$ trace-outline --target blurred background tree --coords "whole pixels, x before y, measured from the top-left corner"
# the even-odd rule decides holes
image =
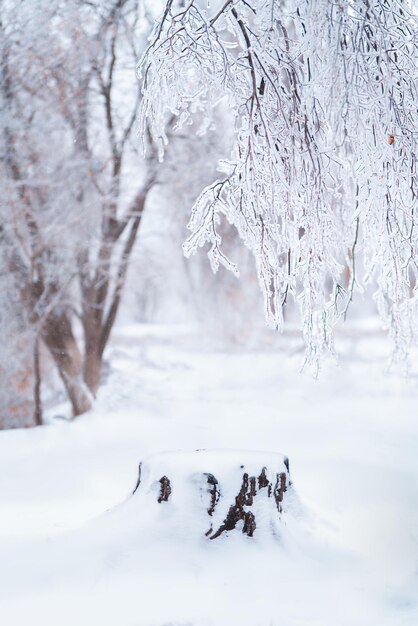
[[[124,319],[146,322],[201,322],[207,334],[215,332],[242,339],[237,313],[242,307],[238,301],[249,289],[225,272],[222,280],[214,281],[207,263],[198,259],[189,266],[181,253],[190,207],[200,189],[213,179],[218,159],[231,141],[231,116],[222,106],[211,123],[211,133],[198,132],[205,119],[198,115],[196,124],[179,130],[167,128],[172,140],[162,165],[151,142],[144,159],[136,122],[141,96],[135,77],[136,62],[144,50],[162,3],[131,0],[49,0],[14,2],[3,2],[0,25],[0,179],[1,183],[0,214],[2,308],[0,320],[3,340],[0,352],[1,390],[1,427],[26,426],[41,422],[40,377],[50,380],[48,391],[54,394],[61,388],[70,402],[74,416],[90,410],[103,373],[103,356],[119,310],[129,265],[133,264],[125,295]],[[236,233],[230,228],[225,237],[234,253]],[[52,363],[59,373],[60,385],[53,373]],[[215,295],[224,290],[225,299]]]

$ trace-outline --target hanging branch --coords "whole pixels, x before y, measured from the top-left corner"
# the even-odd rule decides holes
[[[236,0],[224,3],[211,16],[190,2],[182,12],[175,14],[169,1],[140,67],[145,80],[141,114],[142,129],[148,124],[154,141],[159,144],[161,159],[166,141],[165,126],[168,114],[177,115],[177,128],[192,121],[195,111],[204,111],[208,117],[221,99],[226,99],[235,116],[235,145],[231,157],[223,163],[224,176],[202,191],[193,208],[189,226],[192,233],[184,249],[189,255],[209,241],[212,267],[216,270],[220,263],[237,271],[222,252],[222,240],[217,227],[223,216],[235,225],[245,245],[253,252],[265,303],[267,320],[280,329],[283,323],[282,306],[291,294],[299,302],[308,360],[317,361],[323,349],[332,349],[332,329],[338,318],[345,315],[358,287],[362,284],[360,269],[377,282],[377,301],[383,319],[390,325],[397,349],[404,353],[417,328],[418,300],[410,285],[418,281],[416,212],[418,112],[418,22],[409,0],[343,0],[337,4],[327,0],[292,0],[288,2]],[[348,249],[352,249],[350,285],[346,293],[340,287]],[[342,307],[336,307],[336,292],[345,300]]]

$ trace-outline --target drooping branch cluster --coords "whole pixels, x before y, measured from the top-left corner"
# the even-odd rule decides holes
[[[162,148],[167,140],[164,130],[168,114],[177,114],[177,125],[193,123],[195,111],[205,111],[209,128],[213,107],[223,98],[234,112],[236,140],[232,156],[223,166],[224,176],[203,191],[193,208],[190,226],[192,233],[185,246],[187,256],[209,241],[212,266],[236,267],[223,255],[217,226],[222,215],[235,225],[242,239],[253,253],[265,301],[267,319],[279,328],[283,322],[283,307],[290,293],[300,302],[308,355],[315,360],[324,347],[332,348],[332,328],[337,317],[346,313],[356,287],[361,285],[360,266],[365,270],[364,282],[373,278],[377,284],[377,300],[383,316],[390,324],[399,350],[405,351],[414,333],[417,235],[415,226],[416,188],[416,145],[418,128],[417,65],[418,23],[408,0],[252,0],[233,0],[215,3],[211,9],[203,9],[197,0],[192,0],[181,6],[169,0],[140,66],[144,81],[142,124],[147,120],[152,135]]]

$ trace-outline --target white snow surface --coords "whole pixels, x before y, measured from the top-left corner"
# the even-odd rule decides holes
[[[318,381],[308,372],[299,373],[302,358],[300,338],[289,332],[274,349],[228,350],[199,341],[183,328],[132,327],[117,330],[108,356],[110,368],[92,413],[73,421],[53,417],[68,410],[65,406],[51,410],[47,427],[0,432],[0,623],[5,626],[295,626],[416,626],[418,622],[418,381],[415,356],[407,379],[384,370],[390,346],[372,324],[367,333],[344,331],[336,344],[342,355],[337,363],[325,363]],[[294,497],[272,533],[266,523],[251,539],[238,531],[225,532],[213,542],[203,535],[207,518],[199,489],[194,490],[193,471],[213,472],[231,494],[236,490],[237,464],[245,456],[254,471],[289,456]],[[176,475],[170,502],[156,503],[155,481],[162,470]],[[145,459],[143,481],[134,495],[139,463]],[[206,450],[204,463],[192,461],[195,449]]]

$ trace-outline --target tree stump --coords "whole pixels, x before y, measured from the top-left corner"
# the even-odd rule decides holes
[[[192,452],[168,452],[152,456],[140,463],[137,484],[133,493],[139,495],[147,501],[142,505],[147,508],[166,507],[163,512],[170,516],[170,525],[178,524],[183,530],[189,526],[211,541],[238,530],[250,538],[261,531],[275,532],[282,515],[286,512],[287,504],[292,485],[289,474],[289,462],[287,457],[274,453],[232,450],[196,450]]]

